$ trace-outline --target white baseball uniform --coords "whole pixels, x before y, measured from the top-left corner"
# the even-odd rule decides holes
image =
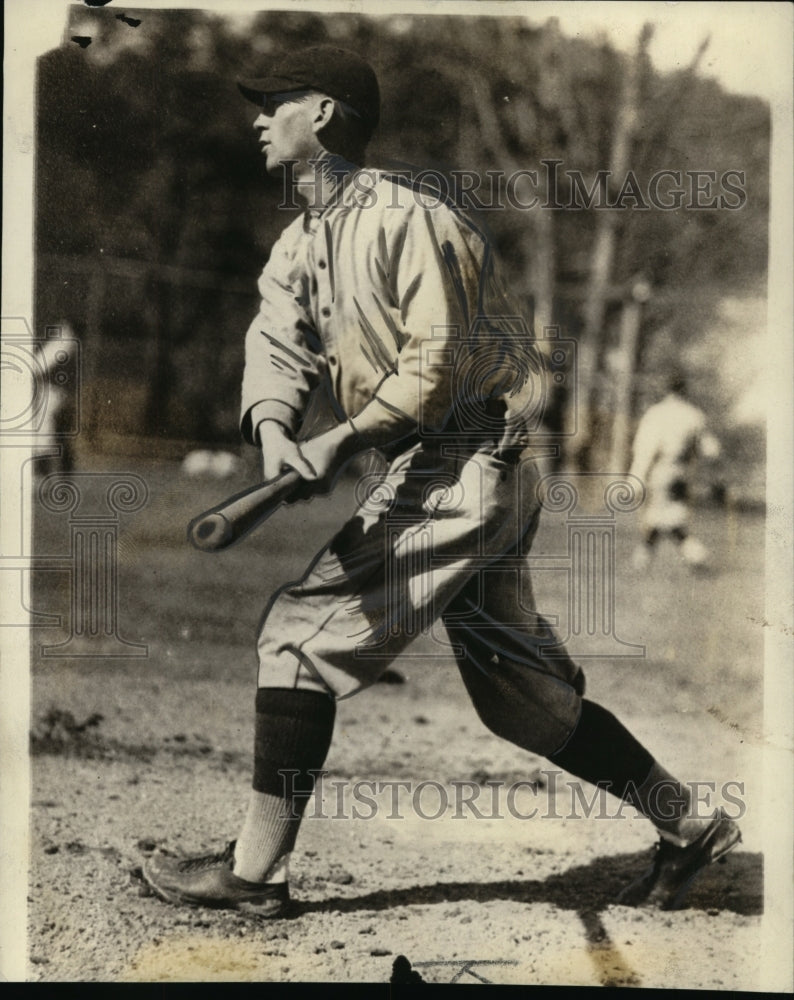
[[[635,435],[631,473],[641,479],[646,486],[647,498],[643,508],[643,521],[647,530],[655,529],[662,532],[686,528],[689,515],[688,498],[688,482],[693,461],[699,455],[709,458],[716,458],[721,450],[717,439],[707,430],[705,414],[700,409],[672,391],[662,400],[648,409],[640,421]]]

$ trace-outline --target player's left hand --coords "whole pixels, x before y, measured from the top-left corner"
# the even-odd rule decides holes
[[[363,446],[358,436],[349,424],[340,425],[309,440],[300,443],[299,447],[301,456],[314,472],[313,477],[304,476],[307,480],[307,489],[298,489],[296,497],[327,493],[331,491],[341,470],[354,455],[361,451]]]

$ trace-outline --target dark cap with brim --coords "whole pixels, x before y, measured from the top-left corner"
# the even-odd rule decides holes
[[[259,79],[239,81],[238,88],[247,99],[261,105],[266,94],[285,93],[307,89],[305,85],[296,83],[285,77],[270,76]]]
[[[261,78],[238,81],[238,87],[245,98],[261,106],[267,94],[288,93],[304,90],[314,90],[344,102],[358,114],[372,132],[379,122],[379,89],[377,79],[371,66],[357,54],[335,46],[316,46],[287,55],[274,66],[271,74]]]

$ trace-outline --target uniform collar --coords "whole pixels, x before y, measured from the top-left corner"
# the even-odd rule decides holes
[[[324,217],[329,211],[341,205],[343,194],[355,172],[359,170],[359,166],[339,155],[324,150],[314,162],[315,170],[322,179],[324,190],[324,204],[318,207],[312,206],[305,210],[306,219],[309,224]]]

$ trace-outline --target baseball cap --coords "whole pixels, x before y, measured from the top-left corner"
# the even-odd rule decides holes
[[[373,131],[378,124],[380,98],[377,78],[371,66],[357,54],[335,46],[320,45],[287,54],[274,66],[269,76],[238,81],[238,88],[247,99],[261,106],[266,94],[294,92],[301,90],[317,90],[349,105]]]

